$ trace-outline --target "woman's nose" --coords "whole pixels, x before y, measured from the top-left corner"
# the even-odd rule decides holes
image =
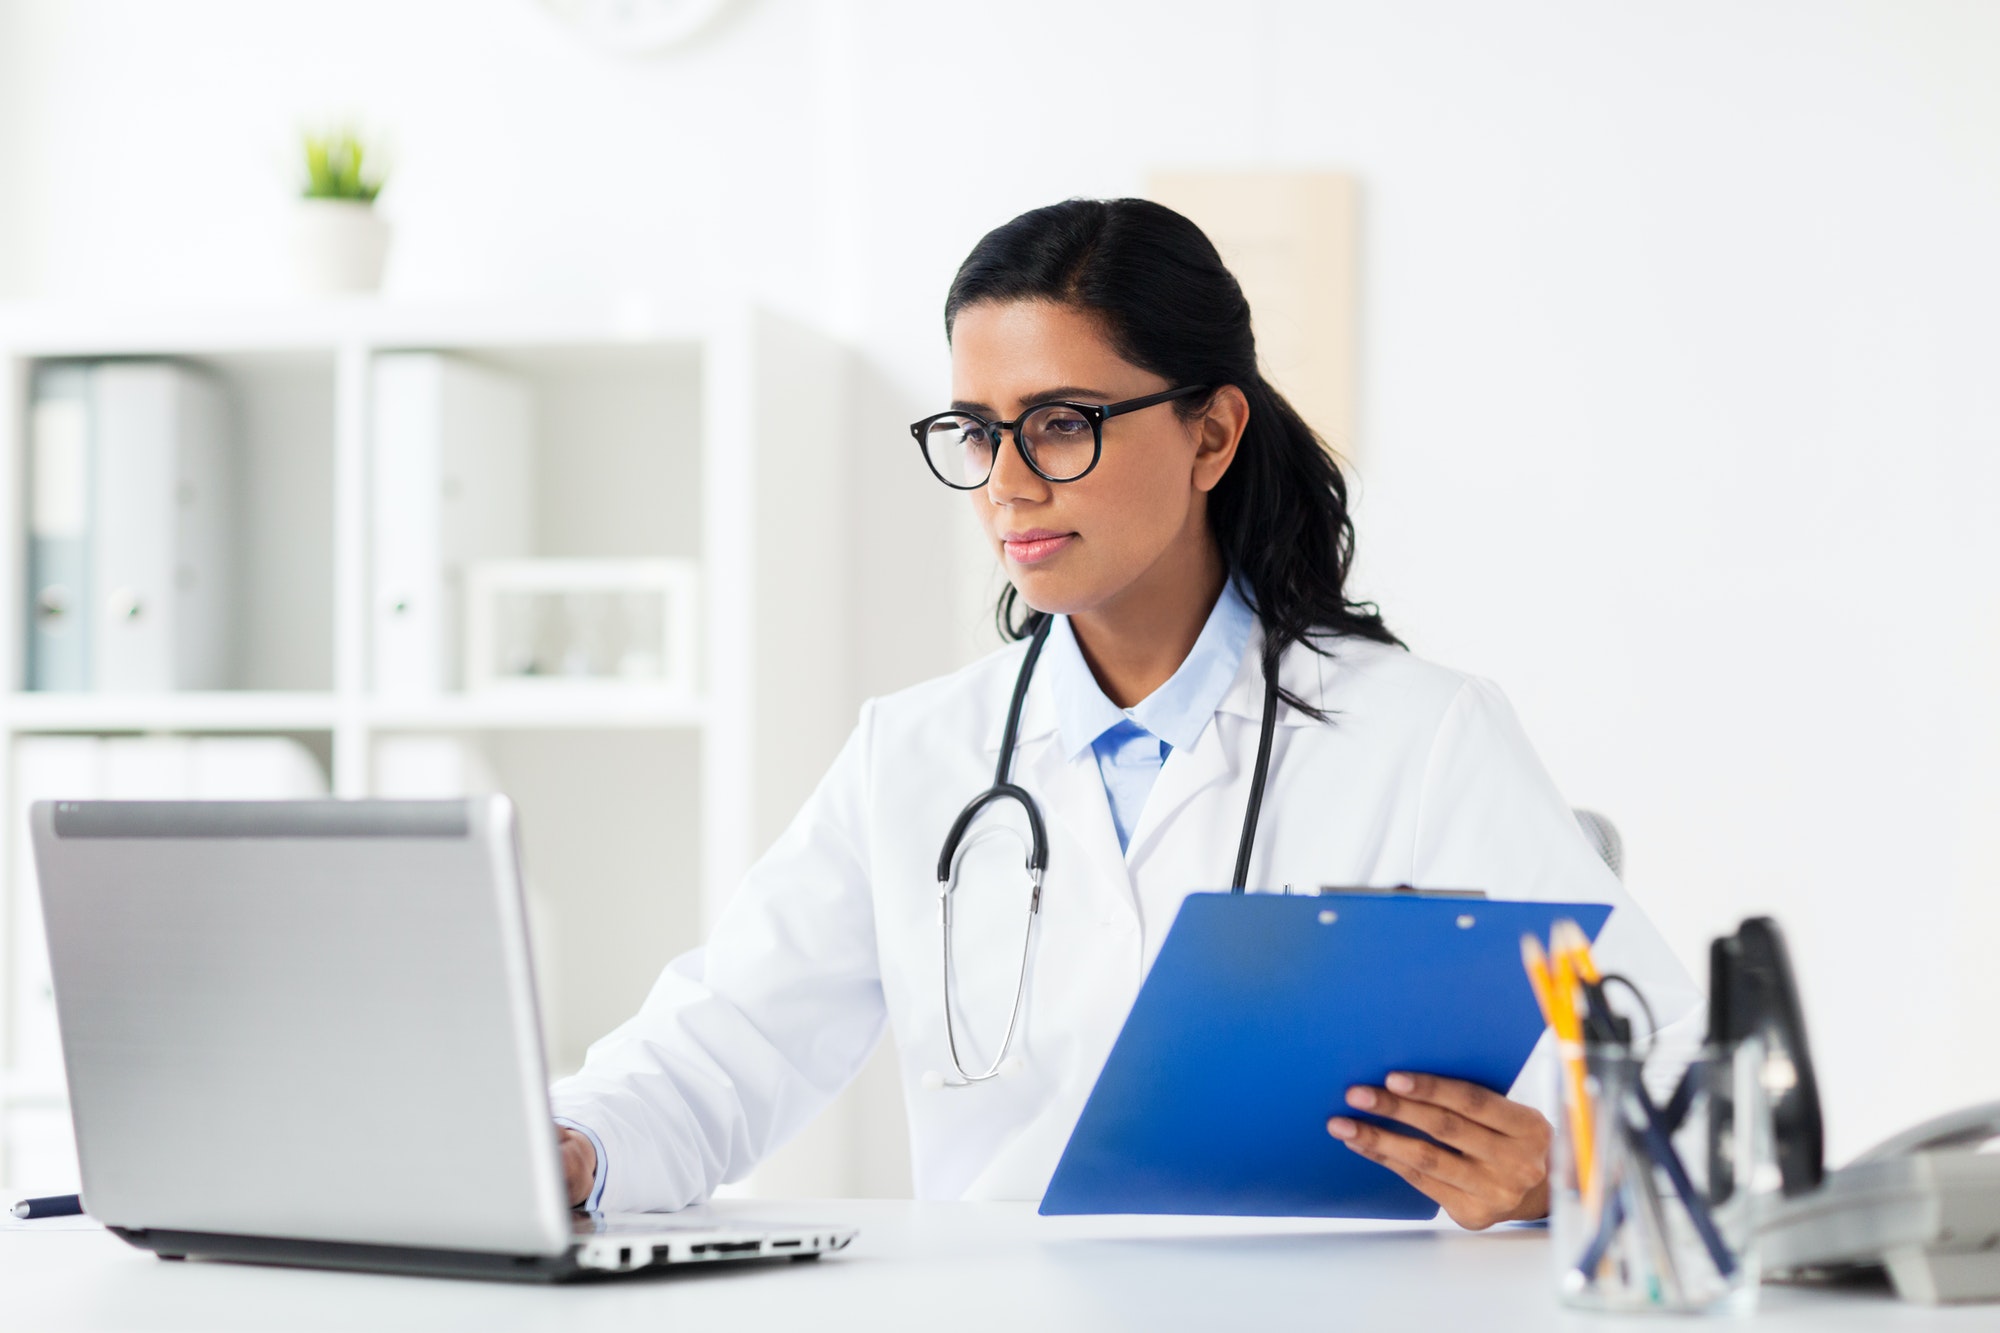
[[[1018,436],[1011,428],[1003,433],[998,444],[993,467],[986,488],[989,499],[996,504],[1007,504],[1024,500],[1037,501],[1048,498],[1049,485],[1027,465],[1019,444]]]

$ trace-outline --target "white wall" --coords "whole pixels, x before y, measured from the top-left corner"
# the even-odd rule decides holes
[[[1150,166],[1311,165],[1355,171],[1364,199],[1362,399],[1356,440],[1363,585],[1417,650],[1501,680],[1572,799],[1610,811],[1627,833],[1634,886],[1693,966],[1709,936],[1754,910],[1781,916],[1805,974],[1837,1156],[1925,1113],[2000,1091],[2000,972],[1986,958],[2000,930],[2000,524],[2000,78],[2000,8],[1970,0],[1424,3],[741,0],[691,48],[644,62],[595,55],[528,1],[0,0],[0,260],[0,292],[50,296],[257,293],[282,285],[286,146],[299,119],[347,110],[394,132],[398,175],[382,206],[400,228],[389,286],[401,295],[673,291],[704,269],[854,339],[865,367],[864,560],[856,614],[883,634],[855,666],[861,689],[888,689],[966,656],[980,639],[987,570],[923,485],[901,424],[945,389],[938,306],[952,269],[979,233],[1021,209],[1067,195],[1130,193]],[[961,552],[956,595],[931,572],[940,542]]]

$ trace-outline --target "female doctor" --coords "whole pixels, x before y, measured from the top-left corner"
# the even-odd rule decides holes
[[[1614,904],[1597,957],[1637,982],[1665,1020],[1694,1008],[1688,977],[1588,844],[1495,686],[1413,657],[1345,586],[1354,545],[1343,478],[1318,437],[1258,372],[1250,311],[1238,285],[1198,227],[1160,204],[1073,200],[1027,213],[984,236],[956,274],[944,307],[954,393],[950,409],[914,425],[922,465],[966,497],[1011,582],[997,609],[1009,645],[956,673],[865,704],[850,739],[791,826],[748,874],[705,946],[671,963],[637,1015],[592,1047],[584,1069],[552,1090],[572,1202],[603,1211],[676,1209],[747,1173],[832,1099],[892,1031],[908,1107],[918,1197],[1039,1199],[1182,897],[1232,882],[1263,888],[1409,884]],[[1548,1120],[1533,1104],[1412,1070],[1346,1093],[1348,1105],[1424,1130],[1444,1149],[1328,1110],[1327,1133],[1410,1181],[1468,1228],[1545,1213]],[[1539,1091],[1541,1052],[1516,1087]]]

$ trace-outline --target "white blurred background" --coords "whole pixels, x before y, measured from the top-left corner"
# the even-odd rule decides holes
[[[1418,652],[1501,682],[1571,801],[1610,813],[1626,835],[1629,883],[1698,975],[1711,937],[1753,912],[1781,918],[1803,975],[1836,1161],[1913,1120],[2000,1091],[2000,590],[2000,8],[1974,0],[1718,0],[1656,5],[1544,0],[939,3],[935,0],[735,0],[693,41],[645,58],[606,53],[535,0],[0,0],[0,298],[46,306],[257,302],[285,289],[289,158],[301,122],[350,117],[391,144],[393,175],[379,207],[396,228],[384,300],[673,302],[698,287],[739,293],[842,339],[855,355],[849,485],[828,492],[838,549],[789,549],[776,531],[760,560],[846,562],[851,633],[839,648],[848,703],[946,670],[990,646],[991,570],[958,503],[925,477],[903,425],[947,396],[940,304],[952,270],[981,232],[1026,208],[1068,196],[1136,193],[1156,168],[1314,168],[1352,173],[1361,199],[1359,387],[1352,440],[1362,591]],[[766,1188],[895,1192],[899,1108],[880,1072],[766,1176]]]

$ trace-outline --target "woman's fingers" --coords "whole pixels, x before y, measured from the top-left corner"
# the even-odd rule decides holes
[[[1392,1170],[1440,1204],[1459,1224],[1478,1229],[1511,1218],[1538,1216],[1545,1210],[1547,1158],[1551,1129],[1540,1113],[1475,1084],[1431,1075],[1396,1073],[1385,1079],[1386,1088],[1356,1087],[1349,1090],[1347,1101],[1357,1109],[1411,1126],[1437,1142],[1389,1131],[1345,1116],[1329,1119],[1328,1130],[1354,1151]]]
[[[1327,1124],[1330,1132],[1352,1150],[1394,1172],[1412,1186],[1439,1203],[1457,1221],[1478,1212],[1479,1204],[1474,1195],[1441,1173],[1449,1173],[1469,1180],[1460,1158],[1431,1144],[1345,1117],[1333,1117]]]
[[[1459,1189],[1475,1189],[1479,1183],[1479,1166],[1474,1160],[1433,1143],[1346,1117],[1335,1117],[1328,1122],[1329,1131],[1357,1153],[1393,1169],[1407,1168],[1416,1174]]]
[[[1487,1088],[1466,1081],[1427,1074],[1396,1072],[1388,1075],[1385,1082],[1387,1092],[1450,1111],[1504,1135],[1515,1135],[1525,1132],[1542,1119],[1539,1113]]]
[[[571,1207],[579,1207],[587,1200],[595,1186],[596,1158],[594,1149],[586,1136],[567,1127],[558,1127],[558,1140]]]
[[[1349,1090],[1346,1101],[1352,1107],[1407,1124],[1461,1153],[1482,1157],[1495,1155],[1503,1146],[1502,1135],[1458,1111],[1438,1104],[1396,1094],[1385,1089],[1357,1087]]]

